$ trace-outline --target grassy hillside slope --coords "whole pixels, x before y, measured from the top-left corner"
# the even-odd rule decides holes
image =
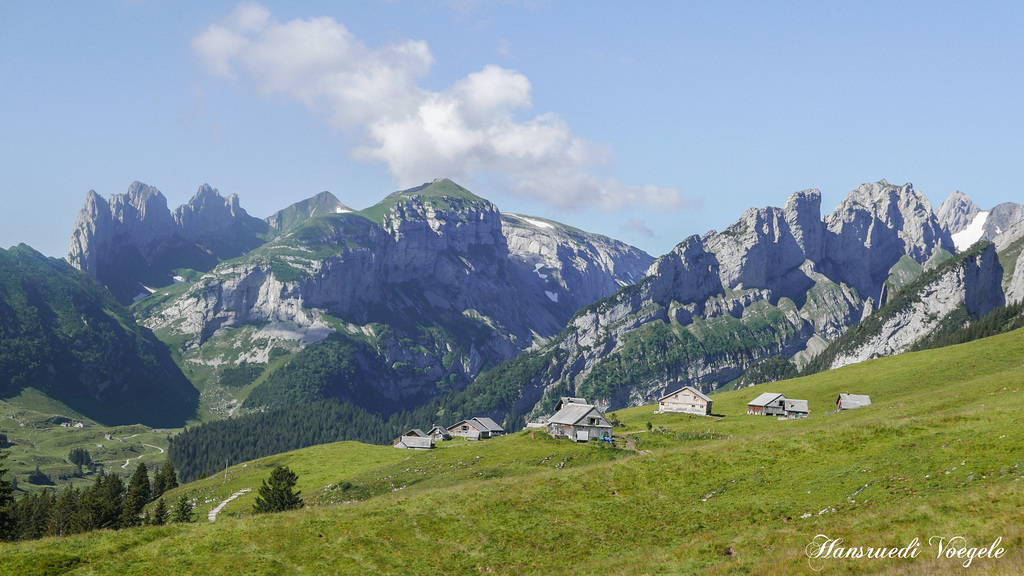
[[[1024,405],[1024,330],[956,346],[886,358],[812,376],[714,395],[714,412],[722,418],[654,414],[651,406],[618,411],[617,446],[576,445],[527,431],[482,443],[452,442],[427,453],[348,443],[319,446],[235,466],[218,475],[177,489],[199,498],[200,523],[90,534],[9,545],[0,557],[0,572],[23,574],[333,573],[432,574],[498,573],[503,574],[813,574],[804,549],[818,533],[844,539],[844,547],[904,547],[917,537],[923,542],[917,559],[825,559],[822,574],[961,574],[964,559],[940,558],[928,538],[962,536],[970,546],[988,547],[1000,536],[1003,558],[974,560],[970,574],[1015,574],[1024,572],[1023,437],[1019,422]],[[276,515],[249,515],[255,489],[278,462],[296,470],[307,509]],[[765,390],[810,400],[811,417],[789,422],[745,415],[745,403]],[[871,394],[873,406],[831,414],[838,392]],[[227,505],[215,522],[206,521],[206,511],[243,488],[254,489]]]
[[[139,424],[109,427],[90,422],[89,426],[82,428],[61,426],[60,422],[89,421],[29,387],[17,397],[0,402],[0,432],[8,436],[8,445],[2,448],[11,455],[2,465],[8,470],[5,480],[17,479],[19,490],[37,492],[47,488],[58,491],[68,483],[80,488],[90,487],[96,475],[85,468],[80,476],[76,466],[69,462],[69,452],[75,448],[85,448],[90,454],[91,460],[106,471],[128,476],[142,462],[151,470],[162,465],[167,458],[168,436],[180,430],[156,429]],[[28,481],[29,474],[38,466],[57,486],[35,485]]]

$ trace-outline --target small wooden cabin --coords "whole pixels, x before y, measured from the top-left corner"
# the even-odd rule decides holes
[[[567,403],[549,419],[547,425],[548,433],[556,437],[566,437],[578,442],[586,442],[592,439],[608,438],[612,436],[612,426],[605,417],[594,405]]]
[[[426,434],[435,441],[444,441],[451,440],[452,436],[444,426],[434,425]]]
[[[712,400],[707,396],[691,386],[687,386],[668,394],[659,399],[659,413],[673,412],[674,413],[686,413],[700,415],[710,415],[712,412]]]
[[[463,420],[453,425],[448,427],[448,431],[453,437],[457,436],[465,438],[468,440],[479,440],[489,438],[489,432],[485,426],[473,419],[468,420]]]
[[[756,398],[748,403],[748,415],[785,416],[785,403],[786,399],[784,395],[779,393],[766,393],[760,395]]]
[[[785,417],[790,419],[805,418],[809,415],[808,401],[806,400],[786,399],[784,404],[785,406]]]
[[[393,443],[393,447],[398,448],[427,449],[434,448],[434,443],[432,438],[419,429],[411,429],[395,439]]]
[[[475,422],[483,426],[487,431],[489,437],[495,437],[503,435],[505,432],[503,428],[490,418],[484,417],[477,417],[472,419]]]

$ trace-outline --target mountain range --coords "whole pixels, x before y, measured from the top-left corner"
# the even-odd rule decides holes
[[[794,192],[781,207],[752,208],[724,230],[691,236],[657,259],[627,244],[538,217],[507,213],[450,180],[441,179],[389,195],[371,208],[355,211],[326,191],[260,220],[245,213],[236,194],[225,197],[205,183],[188,203],[171,211],[162,192],[138,182],[106,200],[90,191],[72,233],[67,262],[108,290],[109,310],[132,306],[120,322],[163,352],[162,369],[199,399],[190,420],[212,420],[241,413],[335,397],[383,416],[459,392],[504,391],[479,406],[495,418],[548,414],[559,395],[583,395],[610,409],[647,403],[670,390],[689,384],[708,392],[736,386],[744,373],[763,374],[766,365],[817,370],[904,351],[935,332],[955,330],[1024,295],[1024,266],[1018,266],[1024,243],[1024,206],[1007,202],[985,211],[956,191],[936,210],[911,184],[867,183],[852,191],[833,212],[822,217],[819,191]],[[870,317],[873,333],[852,343],[840,337]],[[116,395],[93,396],[96,401],[118,406]]]

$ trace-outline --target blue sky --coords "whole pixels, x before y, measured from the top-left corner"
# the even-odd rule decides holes
[[[202,183],[239,196],[246,211],[259,218],[326,189],[357,210],[371,205],[392,191],[439,177],[451,177],[506,211],[542,216],[625,240],[659,256],[691,234],[724,228],[750,206],[781,205],[792,191],[820,188],[825,215],[851,190],[865,181],[911,182],[937,206],[954,188],[964,191],[984,209],[1003,201],[1024,201],[1024,4],[1017,2],[547,2],[539,1],[191,2],[185,1],[27,2],[0,0],[0,248],[24,242],[51,256],[63,256],[85,192],[122,193],[137,179],[164,192],[172,208],[187,201]]]

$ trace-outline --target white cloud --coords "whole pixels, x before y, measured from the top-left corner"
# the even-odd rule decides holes
[[[481,181],[500,183],[507,192],[573,211],[595,206],[612,211],[635,203],[670,211],[686,205],[676,189],[627,185],[596,173],[607,171],[615,159],[611,149],[575,135],[559,115],[549,112],[525,117],[532,108],[531,85],[526,75],[493,64],[456,82],[440,93],[423,89],[417,82],[429,72],[434,60],[425,41],[404,40],[375,49],[368,48],[335,19],[328,17],[277,22],[264,7],[243,2],[222,23],[214,24],[192,39],[192,47],[210,73],[225,79],[249,78],[258,93],[295,99],[356,139],[353,155],[358,160],[383,162],[402,186],[413,186],[440,176],[471,184]]]
[[[648,238],[654,238],[657,236],[652,229],[644,222],[638,219],[630,219],[622,228],[622,230]]]

